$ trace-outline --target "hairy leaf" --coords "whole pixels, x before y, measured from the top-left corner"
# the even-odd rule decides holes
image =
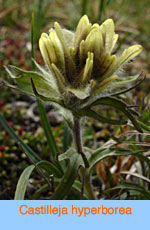
[[[77,176],[78,170],[81,165],[84,165],[82,158],[80,154],[76,152],[76,150],[72,148],[71,148],[65,153],[60,155],[59,158],[60,161],[64,160],[69,159],[68,167],[64,175],[56,189],[55,193],[52,195],[51,200],[56,200],[63,199],[68,195]]]
[[[31,78],[33,79],[35,86],[39,94],[47,98],[52,98],[56,100],[61,98],[60,97],[60,96],[54,80],[52,82],[52,77],[50,74],[49,77],[33,71],[26,71],[14,66],[10,65],[9,67],[5,67],[5,68],[8,73],[14,80],[17,84],[19,89],[21,90],[25,93],[27,93],[34,96],[34,94],[31,83]]]
[[[141,128],[136,119],[132,114],[131,110],[128,107],[124,102],[116,98],[112,97],[104,97],[106,98],[102,98],[97,100],[90,105],[92,106],[103,105],[107,105],[115,108],[121,111],[122,112],[130,119],[134,126],[137,130],[137,131],[142,132]]]
[[[93,118],[103,123],[105,123],[117,125],[122,125],[127,123],[127,121],[123,120],[113,120],[102,116],[91,109],[87,107],[87,108],[82,109],[77,112],[80,116],[84,116]]]

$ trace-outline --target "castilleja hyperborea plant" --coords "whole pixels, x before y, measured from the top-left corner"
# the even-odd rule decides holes
[[[76,150],[72,148],[68,154],[71,158],[77,152],[83,162],[82,166],[86,168],[91,168],[89,154],[86,154],[83,147],[80,129],[80,121],[82,117],[90,117],[101,121],[99,122],[119,125],[126,124],[129,119],[137,130],[141,133],[141,129],[135,117],[138,114],[133,109],[124,102],[118,98],[118,95],[123,94],[133,88],[129,85],[139,78],[140,74],[135,76],[126,77],[122,76],[121,68],[140,53],[143,48],[139,45],[134,45],[124,50],[121,55],[113,54],[113,51],[118,39],[118,34],[115,33],[114,28],[114,23],[112,19],[108,19],[100,25],[96,23],[92,25],[89,21],[88,17],[85,15],[80,20],[74,33],[73,32],[63,28],[56,22],[54,24],[54,28],[50,29],[48,33],[42,33],[39,42],[39,46],[41,53],[46,65],[44,68],[40,66],[34,61],[37,71],[26,71],[14,66],[5,67],[10,76],[14,79],[15,85],[8,85],[11,87],[19,90],[23,92],[34,96],[44,101],[48,101],[52,102],[65,118],[73,134]],[[111,106],[113,108],[120,110],[128,119],[124,120],[119,119],[117,120],[102,116],[99,108],[103,109],[103,105]],[[89,185],[88,176],[86,176],[85,181],[86,192],[89,199],[93,199],[94,196]],[[83,176],[83,170],[79,171]],[[90,169],[87,169],[87,175]]]

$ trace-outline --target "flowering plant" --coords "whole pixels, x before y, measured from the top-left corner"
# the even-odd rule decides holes
[[[39,41],[40,50],[47,67],[47,69],[42,68],[34,61],[39,72],[25,71],[13,66],[6,67],[7,71],[17,84],[17,86],[10,86],[24,92],[40,98],[45,101],[51,101],[58,105],[65,118],[71,123],[72,119],[71,115],[79,116],[88,116],[93,117],[101,121],[115,124],[124,123],[121,121],[114,121],[108,118],[104,118],[92,110],[95,105],[107,103],[107,104],[111,104],[110,97],[115,96],[123,88],[129,87],[129,84],[136,80],[140,75],[122,78],[120,72],[120,68],[140,53],[143,48],[139,45],[134,45],[125,50],[119,58],[111,54],[119,36],[114,31],[114,23],[112,19],[108,19],[100,26],[96,23],[92,25],[89,21],[87,16],[83,16],[79,22],[75,33],[65,29],[61,29],[60,25],[56,22],[54,25],[54,29],[50,29],[49,34],[44,33],[43,32]],[[134,122],[129,114],[129,108],[127,112],[121,110]],[[112,106],[117,106],[117,103],[113,97],[112,102]]]
[[[118,38],[118,34],[115,33],[113,20],[109,19],[100,25],[96,23],[92,25],[89,21],[88,17],[85,15],[80,19],[75,32],[73,32],[61,28],[57,21],[54,25],[54,29],[50,29],[49,34],[45,33],[42,33],[39,43],[40,50],[46,65],[44,69],[34,60],[37,71],[26,71],[14,66],[5,67],[10,76],[14,79],[16,85],[11,85],[6,83],[8,86],[34,96],[44,101],[49,101],[55,104],[57,108],[63,115],[68,124],[72,130],[76,150],[72,149],[68,152],[60,156],[60,161],[69,158],[71,162],[77,163],[78,161],[72,159],[73,154],[76,155],[75,152],[81,157],[78,164],[76,171],[78,171],[78,167],[81,165],[91,169],[100,158],[96,158],[93,164],[85,152],[82,143],[80,129],[80,118],[85,117],[91,117],[105,123],[122,125],[128,122],[125,120],[115,120],[107,117],[103,117],[97,109],[98,106],[107,105],[119,110],[124,113],[133,124],[136,129],[141,132],[141,129],[135,117],[137,113],[123,101],[118,99],[118,95],[123,94],[133,88],[129,85],[138,79],[140,75],[125,77],[122,78],[120,68],[140,53],[143,48],[139,45],[135,45],[128,48],[118,57],[112,53]],[[85,181],[86,188],[90,198],[94,198],[91,188],[89,188],[89,182],[86,176]],[[83,177],[83,172],[81,169],[81,173]]]

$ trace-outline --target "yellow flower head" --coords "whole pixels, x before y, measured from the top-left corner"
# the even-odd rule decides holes
[[[80,92],[79,91],[89,88],[94,95],[102,91],[108,84],[117,79],[118,83],[118,77],[117,72],[122,65],[132,59],[140,53],[142,49],[141,45],[136,45],[132,46],[125,50],[119,58],[111,54],[114,47],[118,39],[118,35],[114,31],[114,23],[112,19],[106,20],[102,25],[94,24],[92,25],[89,21],[88,17],[85,14],[80,20],[77,26],[75,33],[69,31],[61,28],[57,21],[54,25],[55,30],[50,30],[49,35],[45,33],[42,34],[39,43],[40,49],[45,62],[48,66],[50,70],[55,76],[59,85],[60,80],[64,85],[64,90],[67,94],[67,89],[74,94],[76,92],[75,89],[79,89],[78,94],[77,97],[86,97],[86,90],[85,91],[85,95]]]
[[[132,77],[121,78],[119,72],[121,66],[128,62],[140,53],[143,48],[139,45],[135,45],[125,49],[119,57],[112,54],[112,52],[116,44],[118,37],[114,30],[114,23],[112,19],[108,19],[101,25],[96,23],[92,25],[89,21],[88,17],[85,15],[80,19],[75,32],[64,29],[63,30],[57,22],[54,23],[54,29],[50,29],[49,33],[42,33],[39,43],[40,50],[48,69],[46,70],[42,68],[35,62],[38,69],[38,73],[24,71],[14,66],[10,66],[11,70],[6,68],[7,72],[13,77],[19,86],[19,89],[26,93],[40,97],[43,100],[47,100],[52,101],[60,105],[64,109],[66,109],[79,116],[89,115],[90,113],[86,110],[87,108],[91,109],[91,106],[97,105],[96,100],[101,98],[101,103],[104,103],[104,98],[112,96],[117,91],[129,86],[129,84],[137,79],[139,75]],[[96,115],[91,112],[92,117]],[[18,75],[19,76],[14,76],[14,72]],[[113,100],[113,106],[116,106]],[[107,104],[109,104],[107,99]]]

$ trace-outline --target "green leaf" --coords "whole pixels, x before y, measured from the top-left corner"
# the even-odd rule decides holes
[[[126,156],[134,154],[134,152],[128,151],[117,151],[113,150],[107,146],[105,147],[101,147],[92,153],[92,156],[88,159],[90,167],[89,168],[89,173],[95,165],[100,161],[108,157],[113,156]]]
[[[147,157],[139,153],[135,153],[135,156],[141,160],[139,161],[146,162],[149,168],[150,168],[150,159]]]
[[[49,186],[46,184],[42,186],[33,194],[34,195],[30,198],[33,199],[37,199],[41,193],[47,192],[49,190]]]
[[[73,116],[70,110],[67,109],[62,106],[61,106],[57,104],[55,106],[58,110],[58,112],[62,115],[64,119],[67,123],[70,129],[73,129]]]
[[[109,96],[116,96],[127,93],[128,92],[137,87],[145,80],[146,76],[145,76],[134,85],[128,88],[116,93],[113,93]],[[141,75],[141,74],[138,76],[138,79]],[[136,80],[137,80],[137,79],[136,78]]]
[[[141,75],[141,73],[138,74],[134,76],[130,76],[123,78],[117,78],[116,80],[112,81],[110,85],[111,85],[111,88],[114,87],[118,88],[119,86],[119,88],[127,86],[131,85],[129,84],[135,82]]]
[[[71,133],[66,123],[65,123],[64,127],[63,138],[63,144],[64,152],[66,152],[69,148],[71,145],[71,141],[72,137],[71,139]]]
[[[87,107],[87,108],[82,109],[77,112],[78,115],[83,116],[90,117],[95,119],[103,123],[105,123],[117,125],[122,125],[127,123],[127,121],[123,120],[114,120],[113,118],[113,120],[102,116],[91,109]]]
[[[48,191],[49,187],[46,183],[45,185],[44,185],[37,190],[32,197],[32,199],[37,199],[40,194],[44,192]],[[75,181],[72,187],[72,191],[73,189],[74,191],[79,193],[80,195],[81,191],[81,188],[82,186],[80,181],[76,180]],[[88,197],[86,193],[86,192],[85,190],[83,195],[85,199],[88,199]],[[60,177],[59,179],[56,179],[55,182],[57,185],[60,181]]]
[[[89,0],[82,0],[81,7],[81,15],[83,16],[85,13],[86,15],[87,7]]]
[[[33,80],[31,77],[31,82],[33,93],[34,91],[34,96],[38,97],[37,98],[42,100],[43,101],[49,101],[60,104],[61,105],[63,105],[63,102],[61,100],[57,100],[53,98],[46,97],[38,93]]]
[[[48,178],[43,172],[34,161],[30,158],[31,164],[32,162],[40,176],[42,176],[45,181],[49,186],[51,189],[51,184],[49,180],[49,176]],[[24,150],[24,145],[23,147],[20,143],[20,145],[25,152],[25,153],[28,157],[28,153],[27,153],[25,148]]]
[[[76,152],[76,150],[72,148],[71,148],[65,153],[60,155],[59,158],[60,161],[68,159],[69,160],[68,167],[64,175],[56,189],[54,194],[52,195],[51,200],[60,200],[65,198],[69,193],[77,176],[79,167],[82,165],[84,165],[82,158],[80,154]]]
[[[79,193],[81,193],[81,188],[82,186],[80,181],[76,180],[75,179],[74,185],[73,183],[72,189],[78,192]],[[87,196],[86,191],[84,191],[84,195],[83,193],[84,198],[88,200],[88,194]]]
[[[92,106],[103,105],[108,105],[117,109],[124,113],[131,121],[134,126],[135,127],[137,131],[142,132],[141,128],[134,116],[133,116],[131,111],[126,104],[122,101],[116,98],[112,97],[105,97],[100,99],[99,99],[92,103],[91,106],[92,108]]]
[[[49,146],[50,149],[52,153],[53,158],[55,157],[58,152],[58,149],[52,132],[51,126],[48,120],[45,109],[42,103],[38,98],[37,101],[39,111],[42,124],[44,130]]]
[[[104,192],[106,193],[110,192],[114,190],[119,189],[127,190],[136,191],[140,193],[140,194],[145,196],[146,199],[150,199],[150,192],[149,192],[143,187],[137,184],[136,184],[129,182],[124,182],[124,183],[114,187],[110,189],[108,189]]]
[[[105,2],[106,1],[102,0],[99,2],[99,8],[97,20],[100,21],[101,21],[102,16],[105,11]]]
[[[38,167],[45,170],[48,174],[49,175],[53,174],[54,176],[59,178],[62,177],[62,172],[53,164],[47,161],[43,160],[44,161],[41,161],[38,163],[37,164]]]
[[[139,123],[143,129],[144,130],[148,131],[149,133],[150,129],[149,124],[145,124],[145,123],[139,120],[138,121]]]
[[[95,96],[98,98],[110,97],[115,96],[126,93],[127,92],[133,89],[142,83],[145,78],[144,76],[141,80],[140,80],[133,86],[131,86],[132,83],[136,81],[140,78],[142,73],[140,73],[134,76],[131,76],[123,78],[118,78],[115,80],[111,81],[102,87],[101,87],[95,92],[96,94]],[[91,101],[95,100],[93,99],[95,98],[91,98]]]
[[[51,73],[48,73],[44,75],[43,74],[32,71],[26,71],[19,68],[15,66],[9,65],[9,67],[6,67],[5,65],[5,69],[10,76],[10,77],[14,79],[18,86],[14,86],[17,88],[15,89],[20,89],[22,92],[35,96],[32,87],[31,82],[31,78],[33,79],[35,86],[39,94],[46,98],[49,98],[49,100],[56,101],[60,99],[60,95],[55,82]],[[8,85],[9,87],[9,84]]]
[[[123,174],[133,176],[143,180],[149,183],[150,185],[150,179],[144,176],[137,173],[135,173],[128,171],[122,171],[119,173]]]
[[[14,200],[24,200],[24,198],[28,182],[30,176],[35,167],[34,165],[31,165],[26,168],[25,169],[22,173],[17,184],[15,195]]]
[[[86,99],[89,98],[90,94],[90,92],[91,88],[90,83],[86,88],[82,89],[77,88],[79,89],[69,88],[68,87],[68,91],[74,98],[78,99],[82,100],[81,101]]]
[[[35,163],[36,163],[40,161],[40,157],[27,145],[18,137],[14,131],[9,125],[5,119],[2,115],[1,113],[0,116],[0,122],[4,128],[15,141],[16,143],[21,145],[29,158],[30,159]]]

